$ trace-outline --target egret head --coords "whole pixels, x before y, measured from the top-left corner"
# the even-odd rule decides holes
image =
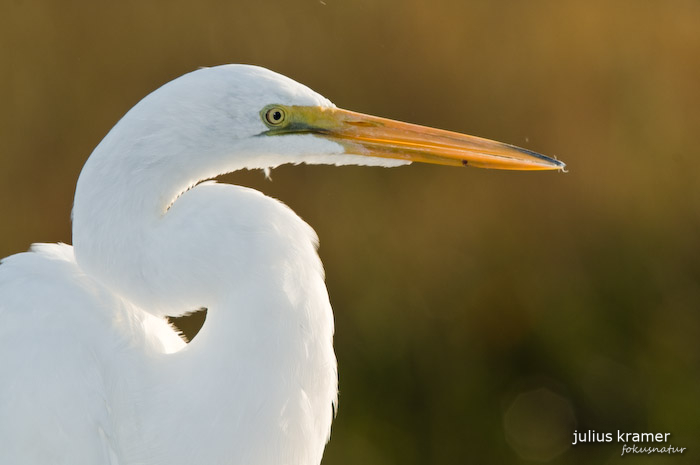
[[[394,166],[416,161],[456,166],[470,166],[501,169],[534,170],[563,169],[565,165],[558,161],[525,149],[476,137],[381,118],[336,108],[330,101],[307,87],[286,77],[263,68],[247,65],[226,65],[194,71],[166,84],[139,103],[115,128],[126,125],[141,133],[119,138],[137,144],[169,143],[170,147],[150,147],[149,157],[161,157],[181,168],[191,163],[206,169],[196,177],[209,177],[243,168],[272,168],[284,163],[343,164]]]

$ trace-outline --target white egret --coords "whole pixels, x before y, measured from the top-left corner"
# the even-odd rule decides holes
[[[276,465],[319,464],[328,437],[337,396],[336,361],[332,346],[333,320],[313,230],[285,205],[248,188],[203,181],[243,168],[269,169],[285,163],[310,163],[394,166],[415,161],[509,169],[563,169],[563,163],[523,149],[478,138],[345,111],[308,88],[274,72],[254,66],[229,65],[194,71],[165,85],[142,100],[119,121],[89,157],[78,180],[73,211],[73,244],[35,244],[30,251],[5,258],[0,266],[0,464],[142,464],[263,464]],[[186,347],[163,317],[180,315],[207,307],[207,321],[196,338]]]

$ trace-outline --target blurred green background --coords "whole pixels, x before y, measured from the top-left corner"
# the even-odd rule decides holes
[[[568,163],[569,173],[517,173],[418,165],[394,169],[314,166],[280,167],[267,182],[260,172],[230,174],[222,180],[250,185],[288,204],[318,231],[336,320],[336,349],[340,367],[340,408],[323,464],[378,464],[546,463],[560,464],[618,463],[621,443],[571,445],[574,431],[671,432],[670,444],[688,448],[683,455],[635,456],[633,464],[696,463],[700,457],[700,133],[700,1],[439,1],[393,0],[197,1],[43,1],[5,0],[0,5],[0,257],[26,250],[32,242],[70,241],[70,214],[75,181],[88,154],[118,119],[136,102],[163,83],[197,67],[232,62],[259,64],[303,82],[343,108],[489,137],[558,157]]]

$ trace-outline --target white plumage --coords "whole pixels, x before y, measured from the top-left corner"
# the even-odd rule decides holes
[[[202,181],[242,168],[268,169],[285,163],[319,163],[394,166],[416,160],[452,164],[472,162],[483,167],[491,156],[498,167],[560,168],[564,165],[537,154],[488,141],[338,110],[325,98],[280,74],[253,66],[231,65],[199,70],[172,81],[142,100],[115,126],[90,156],[78,180],[73,215],[73,245],[38,244],[29,252],[5,258],[0,266],[0,455],[1,464],[131,465],[224,464],[319,464],[327,440],[337,396],[336,362],[332,346],[333,319],[312,229],[283,204],[251,189]],[[186,313],[207,307],[207,320],[198,336],[187,347],[161,317]],[[439,144],[414,147],[425,130],[425,141],[443,139]]]

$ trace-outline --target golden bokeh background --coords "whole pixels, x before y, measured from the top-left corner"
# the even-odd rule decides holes
[[[336,318],[336,346],[340,367],[340,407],[323,463],[327,465],[366,464],[617,464],[621,443],[571,445],[574,431],[671,432],[670,444],[688,448],[683,455],[637,455],[634,464],[689,463],[700,458],[700,3],[695,0],[653,1],[356,0],[232,1],[90,1],[4,0],[0,6],[0,257],[23,251],[33,242],[70,242],[70,212],[76,179],[89,152],[128,109],[160,84],[199,67],[231,62],[259,64],[297,79],[347,109],[493,138],[558,157],[568,163],[569,173],[517,173],[414,165],[396,169],[286,165],[273,171],[271,183],[258,171],[224,176],[223,181],[247,184],[284,201],[317,230]]]

